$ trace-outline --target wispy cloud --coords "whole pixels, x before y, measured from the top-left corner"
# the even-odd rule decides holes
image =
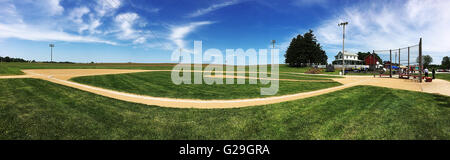
[[[6,25],[0,23],[0,38],[16,38],[25,40],[38,41],[58,41],[73,42],[96,43],[103,43],[113,45],[117,45],[117,43],[110,41],[100,39],[93,37],[73,35],[60,31],[49,30],[41,28],[37,26],[29,26],[25,24],[12,24]]]
[[[150,13],[157,13],[162,9],[153,7],[138,5],[136,5],[133,1],[129,0],[130,1],[127,1],[130,6],[135,9],[144,11]]]
[[[5,23],[23,23],[22,17],[17,11],[17,9],[15,5],[11,3],[3,2],[4,3],[0,3],[0,19]]]
[[[90,9],[84,6],[82,7],[75,8],[69,13],[68,18],[74,22],[74,23],[78,23],[79,24],[83,23],[83,16],[89,13],[90,11]]]
[[[95,29],[98,27],[102,24],[99,19],[97,19],[95,18],[93,13],[89,14],[91,11],[90,9],[84,6],[76,8],[75,8],[71,10],[68,16],[68,19],[74,23],[78,28],[78,32],[81,33],[82,33],[87,30],[92,34],[94,33],[98,33],[100,32]],[[89,18],[89,22],[87,22],[82,18],[86,16],[90,17]]]
[[[43,3],[51,15],[60,15],[64,12],[64,8],[60,5],[60,1],[62,0],[46,0],[48,1],[44,1],[44,3]]]
[[[342,28],[337,26],[338,22],[347,21],[349,22],[347,29],[346,43],[350,50],[356,50],[369,51],[375,49],[380,49],[399,48],[418,43],[420,37],[424,37],[424,51],[435,57],[441,57],[449,54],[450,50],[450,46],[446,42],[450,42],[450,30],[447,29],[450,27],[450,10],[447,9],[450,5],[450,1],[430,0],[426,1],[410,0],[405,2],[375,3],[360,4],[345,8],[343,12],[325,21],[315,29],[319,42],[329,45],[334,46],[340,45],[342,38]]]
[[[55,25],[45,25],[29,23],[23,20],[21,14],[17,11],[16,7],[12,1],[0,1],[1,6],[2,10],[2,18],[5,18],[0,20],[0,39],[11,38],[15,38],[24,40],[39,41],[59,41],[72,42],[95,43],[101,43],[113,45],[117,45],[117,43],[108,40],[104,40],[100,38],[89,36],[77,35],[66,32],[62,28]],[[85,8],[78,8],[71,12],[75,13],[69,13],[71,21],[76,24],[83,24],[82,16],[88,13],[90,11]],[[57,7],[60,6],[59,1],[46,1],[50,7],[52,11],[55,15],[59,14],[64,11],[64,8]],[[42,4],[36,4],[32,3],[35,5],[28,6],[29,8],[33,7],[40,8]],[[38,15],[36,16],[43,19],[41,20],[45,20],[46,16],[44,15],[40,17]],[[51,18],[57,21],[61,19],[59,19]]]
[[[119,35],[119,38],[124,39],[131,39],[136,37],[134,28],[133,28],[136,21],[139,17],[136,13],[122,13],[124,14],[120,14],[115,17],[115,21],[118,25],[121,31]]]
[[[188,17],[193,18],[191,17],[196,17],[201,16],[214,11],[219,9],[222,8],[232,5],[236,4],[240,1],[235,0],[231,0],[233,1],[227,1],[222,3],[214,4],[206,8],[199,9],[192,13],[187,16]]]
[[[101,16],[103,16],[114,11],[119,8],[122,4],[122,1],[120,0],[98,0],[97,3],[98,4],[95,8],[96,12]]]
[[[185,44],[184,39],[188,34],[194,31],[199,27],[204,25],[208,25],[214,23],[210,21],[202,21],[200,22],[193,22],[187,25],[180,26],[176,26],[171,28],[171,33],[169,37],[170,40],[174,43],[175,43],[178,48],[185,48]]]

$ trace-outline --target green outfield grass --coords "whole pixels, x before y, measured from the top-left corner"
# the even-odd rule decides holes
[[[450,81],[450,74],[435,74],[435,78],[442,79],[449,81]]]
[[[324,75],[308,74],[302,74],[294,73],[288,72],[290,73],[280,73],[280,75],[290,76],[303,77],[317,78],[324,79],[342,78],[345,78],[341,76],[329,75]]]
[[[0,139],[149,139],[300,139],[450,139],[450,97],[423,93],[367,86],[359,86],[315,97],[276,104],[243,108],[202,110],[198,109],[178,109],[136,104],[116,100],[41,80],[33,79],[5,79],[0,81]]]
[[[81,63],[70,64],[62,63],[20,63],[13,62],[9,63],[0,63],[0,75],[13,75],[24,74],[19,70],[24,69],[136,69],[159,70],[171,70],[175,64],[163,63],[148,64],[132,63],[97,63],[91,64],[85,63],[87,64]]]
[[[171,70],[177,64],[171,63],[96,63],[92,64],[88,63],[77,63],[73,64],[63,63],[24,63],[12,62],[8,63],[2,62],[4,63],[0,63],[0,75],[19,75],[24,73],[19,70],[24,69],[133,69],[156,70]],[[303,73],[310,69],[307,67],[301,68],[297,68],[289,67],[283,64],[279,66],[279,72],[292,72]],[[268,72],[270,72],[270,65],[268,68]],[[204,67],[208,66],[205,63]],[[248,72],[248,65],[246,69]]]
[[[225,78],[223,80],[223,84],[207,85],[209,84],[189,84],[175,85],[171,79],[171,72],[143,72],[141,73],[120,74],[112,75],[90,76],[73,78],[71,80],[76,82],[109,89],[138,94],[159,97],[184,98],[193,99],[235,99],[250,98],[267,97],[260,94],[260,88],[268,88],[272,84],[264,85],[260,83],[256,84],[249,84],[247,79],[245,85],[241,84],[233,84],[226,84]],[[302,82],[280,81],[278,93],[275,95],[285,95],[322,89],[340,85],[341,84],[330,80],[327,82]],[[289,75],[285,76],[280,76],[281,78],[325,80],[325,79],[303,76],[296,77]]]
[[[7,75],[19,75],[24,74],[20,69],[20,68],[9,66],[4,65],[4,63],[2,64],[0,64],[0,76]]]

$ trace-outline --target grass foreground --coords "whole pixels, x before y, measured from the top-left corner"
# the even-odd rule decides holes
[[[121,74],[109,75],[76,77],[70,80],[80,83],[125,92],[158,97],[183,98],[190,99],[235,99],[252,98],[269,97],[259,94],[261,93],[260,88],[269,88],[271,84],[264,85],[260,83],[256,84],[249,84],[247,79],[245,85],[241,84],[236,84],[236,78],[234,84],[226,84],[226,79],[223,79],[223,84],[217,84],[211,85],[205,84],[187,84],[175,85],[171,79],[171,72],[142,72],[138,73]],[[280,78],[299,80],[324,80],[328,82],[303,82],[279,81],[279,88],[278,92],[275,96],[299,93],[333,87],[341,85],[340,83],[327,79],[314,76],[300,75],[280,75]],[[193,73],[191,77],[193,82]]]
[[[435,77],[439,79],[443,79],[449,81],[450,81],[450,74],[448,73],[446,74],[435,74]]]
[[[178,109],[129,103],[100,96],[68,87],[36,79],[5,79],[0,81],[0,128],[0,139],[126,139],[242,139],[247,140],[256,139],[383,139],[450,139],[450,97],[431,94],[367,86],[359,86],[315,97],[276,104],[260,106],[230,109]]]

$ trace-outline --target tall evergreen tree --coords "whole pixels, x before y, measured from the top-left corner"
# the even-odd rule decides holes
[[[324,50],[322,50],[320,43],[318,43],[316,38],[314,35],[312,30],[308,30],[310,31],[302,35],[299,34],[296,38],[293,38],[286,52],[285,57],[285,62],[290,65],[288,66],[296,67],[300,67],[309,65],[314,64],[326,64],[328,58]]]

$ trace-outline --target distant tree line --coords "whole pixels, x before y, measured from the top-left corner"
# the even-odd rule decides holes
[[[22,58],[12,58],[8,56],[4,57],[1,57],[0,55],[0,62],[27,62],[36,63],[36,61],[34,60],[26,60]],[[59,63],[74,64],[74,62],[67,61],[59,62],[51,61],[53,62],[47,61],[41,61],[38,63]]]
[[[310,66],[313,64],[327,64],[327,58],[328,58],[325,52],[317,41],[316,37],[314,35],[312,30],[308,30],[310,31],[302,35],[300,33],[297,37],[293,38],[286,52],[285,57],[285,63],[292,67],[299,67]]]
[[[27,60],[25,60],[21,58],[12,58],[7,56],[5,57],[1,57],[0,55],[0,62],[30,62]],[[34,60],[31,62],[35,62]]]

